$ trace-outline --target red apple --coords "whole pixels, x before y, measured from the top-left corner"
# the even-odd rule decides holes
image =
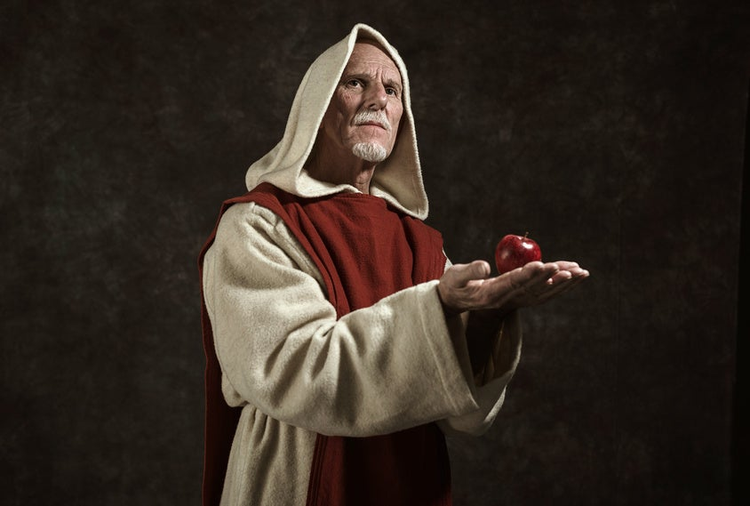
[[[521,267],[532,261],[540,261],[542,257],[539,245],[533,240],[527,237],[528,232],[523,236],[510,234],[503,237],[496,246],[495,255],[496,266],[500,274],[510,271],[516,268]]]

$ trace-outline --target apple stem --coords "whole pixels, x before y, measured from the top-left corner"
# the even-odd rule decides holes
[[[524,237],[524,239],[526,239],[528,235],[528,231],[526,231]]]

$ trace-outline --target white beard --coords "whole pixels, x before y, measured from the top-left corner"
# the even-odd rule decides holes
[[[386,159],[388,154],[384,147],[376,143],[367,143],[364,142],[360,143],[356,143],[352,148],[352,153],[357,157],[369,162],[378,163]]]

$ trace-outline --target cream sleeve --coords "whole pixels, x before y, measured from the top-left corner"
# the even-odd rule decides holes
[[[325,288],[317,268],[278,216],[255,203],[233,205],[221,218],[215,241],[204,258],[204,295],[213,330],[217,356],[222,367],[224,396],[231,406],[252,405],[269,416],[289,424],[327,435],[365,436],[389,433],[432,421],[447,419],[448,429],[464,431],[480,413],[493,410],[484,406],[497,389],[484,395],[481,387],[475,387],[461,319],[446,321],[437,294],[437,281],[425,283],[397,292],[370,307],[357,310],[337,319],[334,307],[327,300]]]

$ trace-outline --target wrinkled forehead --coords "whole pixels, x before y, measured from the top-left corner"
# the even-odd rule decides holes
[[[357,67],[375,65],[387,68],[392,72],[392,77],[402,81],[401,73],[396,63],[388,53],[388,51],[378,42],[372,39],[364,38],[359,38],[356,42],[346,66],[345,72],[350,71]]]

